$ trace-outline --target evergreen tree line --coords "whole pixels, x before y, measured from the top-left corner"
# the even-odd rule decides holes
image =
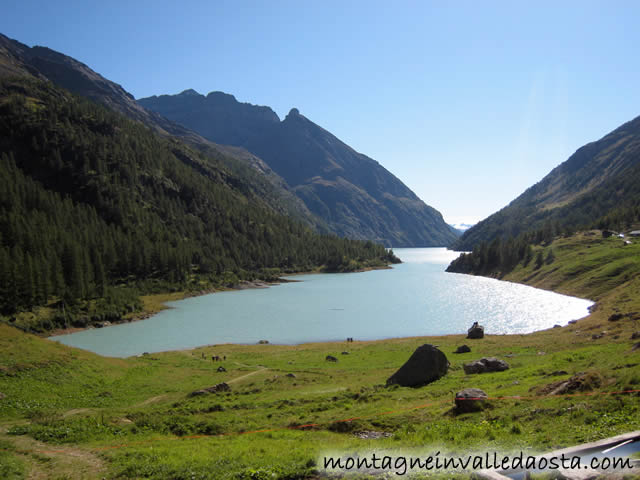
[[[540,268],[544,263],[550,264],[556,259],[552,249],[544,257],[540,249],[534,258],[532,245],[550,245],[557,236],[569,236],[582,229],[568,227],[555,220],[545,222],[542,228],[520,234],[516,237],[510,237],[505,240],[499,236],[489,243],[481,242],[473,248],[472,252],[463,253],[446,268],[450,272],[495,276],[500,277],[510,272],[521,262],[525,267],[534,259],[535,268]],[[640,205],[635,198],[629,198],[625,203],[612,209],[602,217],[587,224],[583,229],[612,229],[618,231],[629,229],[640,221]]]
[[[221,162],[193,151],[177,141],[160,138],[141,125],[44,82],[22,78],[0,80],[0,313],[7,315],[58,299],[70,305],[83,299],[99,299],[112,294],[114,285],[143,285],[151,279],[182,287],[196,279],[220,280],[273,274],[273,270],[289,272],[307,270],[324,265],[331,271],[349,270],[357,266],[396,260],[382,245],[317,234],[301,224],[274,212],[267,204],[250,196],[251,185],[224,167]]]
[[[527,266],[533,261],[536,269],[541,267],[544,263],[551,264],[556,258],[551,248],[545,257],[541,249],[534,255],[534,245],[548,245],[552,243],[554,238],[561,234],[570,235],[572,232],[563,231],[557,222],[547,222],[544,227],[538,230],[521,234],[516,237],[510,237],[504,241],[500,236],[489,243],[482,242],[474,248],[472,252],[463,253],[449,265],[446,272],[465,273],[470,274],[501,277],[510,272],[519,264]]]

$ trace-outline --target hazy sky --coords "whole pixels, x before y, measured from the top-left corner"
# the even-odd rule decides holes
[[[356,149],[380,162],[451,222],[477,221],[500,209],[579,148],[640,114],[640,2],[446,1],[240,1],[50,1],[9,0],[3,3],[0,32],[29,45],[44,45],[74,57],[131,92],[136,98],[193,88],[202,93],[218,90],[234,94],[239,101],[271,106],[281,118],[293,107]]]

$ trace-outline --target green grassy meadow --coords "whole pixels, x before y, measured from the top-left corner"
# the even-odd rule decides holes
[[[552,245],[557,260],[535,272],[517,268],[509,278],[568,293],[590,295],[598,302],[595,313],[575,324],[525,335],[489,335],[480,340],[467,340],[460,336],[391,339],[371,342],[305,344],[296,346],[260,345],[222,345],[122,359],[107,358],[68,347],[0,325],[0,445],[0,478],[82,478],[225,479],[322,478],[322,455],[331,452],[404,452],[414,454],[437,451],[462,454],[473,452],[522,450],[538,453],[640,429],[640,393],[607,394],[613,392],[640,390],[640,350],[632,351],[631,333],[640,330],[639,276],[627,273],[637,267],[640,244],[618,250],[618,241],[589,235],[557,240]],[[384,387],[385,382],[424,342],[438,345],[452,364],[446,377],[422,388]],[[453,400],[456,392],[467,387],[481,388],[491,397],[488,408],[476,413],[456,414]],[[466,376],[461,364],[492,355],[507,361],[511,367],[508,371]],[[583,372],[588,380],[569,396],[546,396],[545,386]],[[223,382],[229,383],[232,391],[192,397],[190,392]],[[471,353],[452,353],[461,343],[471,346]],[[378,432],[380,438],[361,438],[363,432]],[[227,356],[224,362],[211,362],[211,355]],[[615,312],[623,316],[613,323],[607,319]],[[325,360],[327,354],[339,358],[336,364]],[[216,371],[222,364],[227,372]]]

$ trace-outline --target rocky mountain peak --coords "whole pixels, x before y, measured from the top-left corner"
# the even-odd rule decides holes
[[[178,94],[178,96],[185,96],[183,97],[189,96],[198,97],[202,97],[203,95],[193,89],[187,89]]]

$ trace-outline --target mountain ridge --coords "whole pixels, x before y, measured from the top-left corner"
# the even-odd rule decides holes
[[[155,132],[166,137],[174,137],[203,152],[215,161],[221,161],[237,175],[250,180],[249,184],[254,191],[254,196],[265,200],[274,211],[286,214],[311,226],[320,232],[329,231],[322,221],[313,215],[293,193],[286,183],[259,158],[242,149],[219,145],[176,123],[169,120],[155,112],[146,109],[137,103],[132,95],[119,84],[107,79],[83,63],[69,56],[46,47],[37,46],[31,47],[0,34],[0,77],[13,76],[30,76],[43,80],[47,80],[68,90],[103,105],[145,125]]]
[[[447,246],[456,239],[458,233],[445,223],[440,212],[425,204],[395,176],[375,160],[357,151],[300,113],[299,108],[292,108],[282,121],[270,107],[241,103],[232,95],[215,91],[205,95],[189,88],[176,95],[161,95],[138,99],[141,105],[193,130],[212,141],[244,147],[262,159],[279,175],[284,179],[312,213],[325,220],[333,232],[343,236],[380,241],[389,246]]]
[[[505,207],[466,231],[452,247],[457,250],[471,250],[482,242],[488,243],[500,237],[515,237],[522,233],[543,229],[549,230],[554,234],[569,232],[582,228],[615,226],[615,217],[631,219],[635,215],[632,211],[640,205],[640,184],[635,180],[640,180],[640,115],[616,128],[598,140],[582,146],[564,162],[553,169],[541,180],[527,189]]]

